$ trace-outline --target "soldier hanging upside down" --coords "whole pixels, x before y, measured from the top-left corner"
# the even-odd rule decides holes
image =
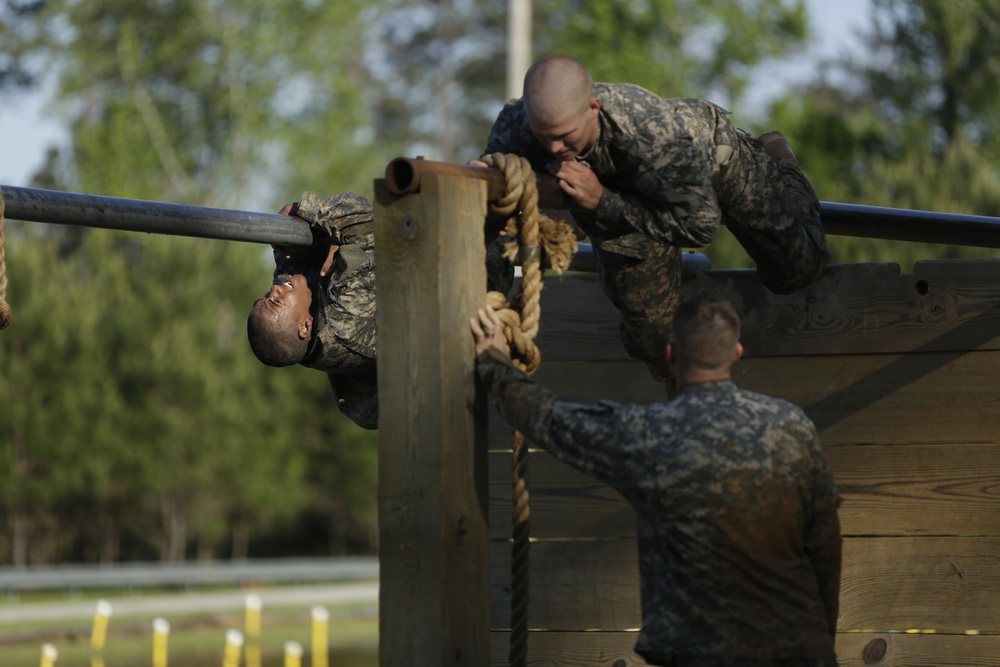
[[[287,205],[279,212],[300,217],[310,223],[316,242],[310,247],[274,246],[275,267],[271,289],[254,303],[248,318],[248,337],[253,352],[264,364],[280,367],[298,364],[326,372],[336,403],[342,412],[363,428],[377,429],[377,415],[374,230],[371,203],[365,198],[348,192],[322,201],[313,193],[306,192],[299,202]]]
[[[375,247],[372,205],[365,197],[351,193],[340,194],[324,200],[307,191],[299,202],[287,204],[279,213],[297,216],[307,221],[313,230],[314,244],[308,247],[274,246],[275,269],[270,290],[255,302],[248,317],[248,338],[253,352],[263,364],[279,367],[297,364],[326,372],[336,404],[343,413],[363,428],[376,430],[378,423],[376,349]],[[513,266],[503,259],[499,240],[487,247],[488,288],[506,293],[513,279]]]
[[[593,242],[602,289],[621,313],[621,338],[629,354],[644,361],[656,377],[669,377],[661,355],[679,299],[681,246],[705,246],[715,237],[720,225],[725,223],[755,262],[762,282],[775,293],[789,293],[808,287],[820,276],[829,258],[816,195],[802,172],[785,138],[777,131],[755,139],[733,127],[725,110],[702,99],[663,99],[636,85],[593,83],[585,66],[575,59],[557,56],[538,61],[525,76],[523,98],[505,105],[494,125],[484,154],[511,153],[526,157],[536,171],[546,171],[557,177],[564,192],[583,209],[573,216]]]

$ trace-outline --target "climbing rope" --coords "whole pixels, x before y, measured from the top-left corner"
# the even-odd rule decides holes
[[[503,171],[506,181],[506,194],[498,200],[490,203],[491,214],[507,217],[503,235],[511,239],[505,246],[505,257],[510,260],[521,258],[522,280],[520,290],[511,306],[500,292],[487,293],[487,303],[495,309],[504,325],[503,334],[511,349],[511,355],[515,365],[529,374],[535,373],[542,359],[534,340],[540,322],[540,293],[542,289],[542,251],[548,257],[553,270],[560,273],[566,270],[577,247],[575,232],[567,223],[551,219],[539,211],[536,176],[526,158],[498,153],[483,158],[487,165]],[[525,667],[527,658],[529,580],[530,508],[527,480],[528,448],[522,433],[515,431],[512,446],[513,527],[512,536],[511,589],[511,632],[509,646],[509,664],[513,667]]]
[[[4,230],[5,226],[5,202],[3,196],[2,187],[0,187],[0,330],[5,329],[9,324],[11,320],[11,310],[6,300],[7,284],[5,257],[5,234]]]

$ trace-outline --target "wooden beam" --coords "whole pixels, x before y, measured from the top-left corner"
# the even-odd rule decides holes
[[[1000,667],[1000,635],[959,635],[862,632],[864,633],[839,633],[836,645],[838,663],[844,667],[967,667],[972,664],[981,667]],[[556,632],[538,631],[531,634],[532,664],[550,667],[587,667],[598,665],[609,667],[643,667],[647,664],[631,650],[638,636],[636,632]],[[508,667],[506,648],[509,633],[497,630],[493,634],[491,667]]]
[[[843,535],[889,536],[966,535],[997,534],[1000,530],[1000,509],[995,490],[996,470],[1000,468],[1000,444],[852,445],[825,448],[843,503],[839,511]],[[544,451],[531,453],[532,537],[539,538],[580,538],[605,539],[635,536],[634,512],[617,492],[584,473],[562,463]],[[497,451],[490,454],[490,530],[492,540],[508,540],[512,530],[509,499],[511,454]]]
[[[483,303],[486,283],[483,222],[486,211],[486,190],[484,182],[450,176],[426,176],[419,194],[402,197],[391,196],[383,180],[375,183],[379,408],[380,665],[386,666],[483,666],[489,662],[489,610],[485,406],[474,385],[474,348],[467,321]]]
[[[971,629],[994,632],[1000,624],[1000,607],[995,603],[1000,595],[1000,572],[995,564],[1000,537],[918,537],[910,538],[844,538],[844,558],[838,629],[844,631],[928,629],[943,633],[959,633]],[[540,540],[532,543],[531,575],[532,589],[528,613],[533,627],[569,631],[638,629],[641,625],[637,549],[635,539],[583,540]],[[491,549],[493,628],[509,629],[509,549],[505,543],[494,542]]]

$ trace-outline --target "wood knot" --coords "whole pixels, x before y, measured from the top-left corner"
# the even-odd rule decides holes
[[[401,221],[401,233],[404,238],[411,241],[416,238],[418,231],[418,223],[412,215],[407,214]]]
[[[887,651],[887,642],[882,638],[876,638],[868,643],[863,650],[863,660],[865,664],[875,664],[882,660]]]

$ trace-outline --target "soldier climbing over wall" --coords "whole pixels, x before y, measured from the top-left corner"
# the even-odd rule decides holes
[[[756,139],[733,127],[725,110],[709,102],[695,99],[663,99],[640,87],[627,84],[594,83],[585,65],[574,59],[556,55],[537,62],[525,75],[523,97],[504,106],[493,127],[484,154],[511,153],[526,157],[536,171],[554,174],[563,190],[582,209],[573,216],[592,240],[602,289],[620,312],[621,338],[628,353],[646,363],[655,377],[669,377],[661,354],[679,298],[681,246],[702,246],[713,240],[721,223],[726,225],[755,261],[762,282],[775,293],[790,293],[811,285],[821,274],[829,258],[816,196],[781,132],[770,132]]]

